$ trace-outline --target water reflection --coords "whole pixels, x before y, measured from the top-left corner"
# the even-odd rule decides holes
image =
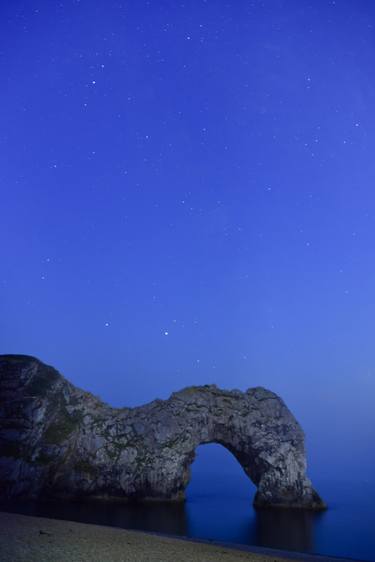
[[[256,514],[256,530],[257,544],[271,548],[300,551],[301,552],[312,552],[314,549],[314,537],[313,535],[314,525],[319,514],[315,513],[296,510],[281,510],[258,510]]]
[[[24,502],[0,503],[0,510],[30,515],[82,522],[116,527],[187,536],[186,511],[183,504],[154,503],[125,504],[118,502],[109,502],[95,501],[83,502],[49,501],[42,502],[36,501],[22,501]]]
[[[231,501],[227,499],[223,502],[222,498],[207,497],[203,500],[193,498],[184,504],[153,503],[125,504],[110,502],[77,502],[55,501],[42,502],[34,501],[6,503],[0,504],[0,509],[13,512],[39,516],[133,529],[237,543],[248,544],[308,552],[313,550],[313,534],[314,514],[301,512],[273,511],[254,511],[247,498],[235,498]]]

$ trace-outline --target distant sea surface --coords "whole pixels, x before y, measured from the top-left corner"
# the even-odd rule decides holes
[[[192,468],[192,478],[187,491],[187,501],[183,504],[154,503],[133,505],[107,502],[27,502],[0,504],[0,509],[22,513],[141,530],[257,546],[375,561],[375,478],[372,482],[353,478],[353,482],[336,480],[314,479],[314,485],[329,506],[328,511],[316,513],[293,510],[267,510],[255,511],[252,506],[252,499],[255,489],[236,462],[229,454],[215,451],[215,467],[209,462],[195,462]]]

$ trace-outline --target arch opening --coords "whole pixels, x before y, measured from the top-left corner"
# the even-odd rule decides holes
[[[196,446],[195,457],[190,466],[190,479],[185,490],[186,501],[185,506],[187,529],[190,536],[198,536],[204,538],[232,542],[254,542],[256,514],[250,507],[256,492],[256,487],[245,472],[239,461],[229,449],[221,444],[214,442]]]
[[[227,446],[215,441],[198,445],[194,452],[194,457],[188,468],[189,473],[185,491],[185,496],[188,501],[194,500],[198,497],[213,498],[230,498],[245,499],[248,505],[252,500],[256,492],[257,488],[245,470],[240,461],[236,456]]]

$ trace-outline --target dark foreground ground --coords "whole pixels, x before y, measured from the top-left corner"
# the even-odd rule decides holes
[[[256,548],[231,548],[227,545],[214,544],[149,534],[109,527],[21,515],[12,513],[0,512],[0,562],[116,562],[217,562],[223,561],[228,562],[279,562],[291,560],[326,562],[331,561],[340,562],[338,558],[331,558],[282,553],[275,551],[262,551]]]

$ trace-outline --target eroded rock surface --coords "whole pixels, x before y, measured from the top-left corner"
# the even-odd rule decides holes
[[[246,392],[222,390],[214,386],[189,387],[173,394],[168,400],[157,400],[137,408],[112,408],[94,396],[75,387],[54,369],[29,356],[8,355],[0,357],[0,498],[27,497],[104,497],[109,498],[178,500],[183,499],[196,447],[205,443],[219,443],[231,451],[258,489],[254,502],[255,506],[276,506],[321,509],[325,506],[305,475],[306,465],[303,431],[280,397],[262,387],[250,388]]]

